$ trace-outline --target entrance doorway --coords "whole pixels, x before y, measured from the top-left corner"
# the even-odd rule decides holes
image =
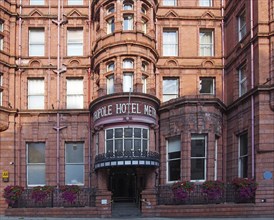
[[[137,194],[137,182],[136,184],[137,179],[136,175],[136,171],[134,168],[122,167],[120,168],[112,168],[110,173],[109,186],[109,190],[112,192],[113,198],[112,198],[114,202],[138,202],[137,199],[138,195]]]

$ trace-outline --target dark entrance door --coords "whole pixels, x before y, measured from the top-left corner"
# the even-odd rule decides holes
[[[110,173],[110,179],[109,184],[110,190],[113,194],[113,201],[116,202],[136,202],[136,171],[132,168],[128,168],[122,167],[124,168],[113,168]]]

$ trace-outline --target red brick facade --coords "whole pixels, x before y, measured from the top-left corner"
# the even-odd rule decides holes
[[[60,186],[77,181],[82,188],[96,188],[95,206],[91,207],[69,208],[65,211],[58,207],[41,209],[37,208],[8,208],[4,198],[0,197],[0,214],[12,215],[71,216],[77,211],[77,215],[83,217],[111,216],[113,200],[129,198],[139,204],[143,216],[212,216],[216,217],[253,216],[274,216],[274,196],[273,174],[274,170],[274,106],[272,28],[274,1],[220,0],[124,0],[84,0],[75,5],[68,0],[46,0],[42,1],[20,0],[0,1],[0,173],[8,173],[8,179],[0,181],[0,192],[8,185],[20,185],[27,189],[40,184],[31,175],[32,164],[43,170],[45,179],[42,185]],[[170,185],[176,180],[191,180],[200,186],[203,181],[217,179],[229,183],[236,177],[254,178],[258,184],[255,203],[242,204],[166,205],[159,204],[157,190],[162,186]],[[31,162],[30,147],[32,143],[43,143],[43,151],[42,168]],[[197,159],[203,162],[202,168],[194,169],[195,158],[192,153],[195,140],[204,141],[205,153]],[[172,170],[169,155],[177,151],[170,147],[175,139],[180,146],[177,171]],[[80,163],[69,163],[69,144],[80,146]],[[246,144],[245,155],[240,150],[242,144]],[[76,169],[71,176],[70,166]],[[32,92],[31,82],[36,85]]]

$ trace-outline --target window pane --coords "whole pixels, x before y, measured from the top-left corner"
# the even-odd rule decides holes
[[[83,54],[83,30],[81,29],[68,29],[67,44],[67,55],[70,56],[82,56]]]
[[[27,144],[28,150],[28,163],[45,163],[45,144],[43,143],[29,143]]]
[[[115,138],[122,138],[123,136],[123,129],[121,128],[116,128],[115,131]]]
[[[124,136],[127,137],[132,137],[133,135],[133,129],[131,128],[125,128],[124,131]]]
[[[28,174],[27,182],[28,180],[27,185],[45,185],[46,181],[45,180],[45,165],[28,165],[27,170],[27,176]]]
[[[137,138],[141,138],[141,128],[134,128],[134,137]]]
[[[176,6],[177,4],[177,0],[163,0],[163,5],[166,6]]]
[[[141,151],[141,139],[135,139],[134,142],[134,150],[136,151],[138,151],[136,150]]]
[[[83,5],[83,0],[68,0],[68,5]]]
[[[130,59],[126,59],[124,60],[123,61],[123,68],[126,68],[124,69],[129,68],[134,68],[134,61]]]
[[[143,140],[143,151],[147,151],[148,149],[148,141],[147,140]]]
[[[109,139],[113,138],[113,131],[114,130],[110,129],[108,130],[107,131],[107,139]]]
[[[124,150],[127,151],[131,151],[132,147],[132,139],[125,139],[124,144]]]
[[[44,29],[30,29],[29,32],[29,55],[32,56],[44,56],[45,37],[44,36]]]
[[[130,73],[125,73],[123,77],[123,91],[126,92],[131,92],[133,88],[132,89],[133,85],[133,75]]]
[[[121,139],[116,139],[115,142],[115,151],[123,151],[123,140]]]
[[[202,30],[204,31],[200,31],[200,56],[213,56],[213,32],[209,30]]]
[[[68,143],[70,144],[66,144],[66,163],[83,163],[84,158],[83,145],[82,143]]]
[[[191,157],[205,157],[205,140],[203,139],[199,139],[193,140],[192,138],[191,143]]]
[[[205,160],[203,159],[191,159],[191,180],[204,180],[205,178]]]
[[[143,129],[143,138],[148,138],[148,130],[147,129]]]
[[[200,93],[203,94],[214,94],[214,79],[212,78],[201,78],[200,81]]]
[[[165,30],[163,33],[163,56],[178,56],[178,35],[176,30]]]
[[[122,18],[124,18],[123,25],[123,30],[133,30],[133,16],[131,15],[126,15]]]
[[[106,143],[107,147],[106,145],[106,152],[113,152],[113,140],[107,140]]]
[[[171,161],[169,162],[169,166],[168,175],[169,173],[168,180],[171,181],[175,181],[180,179],[180,160],[176,160],[175,161]]]
[[[83,108],[83,97],[84,99],[83,92],[83,79],[67,79],[67,108],[70,109],[78,109]]]
[[[210,6],[208,7],[212,6],[212,0],[200,0],[199,5],[202,6]]]
[[[248,147],[248,143],[247,134],[243,134],[245,135],[241,135],[240,138],[240,156],[248,154],[247,153]]]
[[[84,184],[84,165],[70,165],[66,164],[65,171],[66,175],[65,176],[65,183],[68,184],[73,184],[77,185],[82,184],[80,185]]]
[[[43,95],[41,96],[38,95],[34,96],[29,96],[28,99],[28,109],[44,109],[44,97]]]
[[[30,5],[44,5],[44,0],[30,0]]]

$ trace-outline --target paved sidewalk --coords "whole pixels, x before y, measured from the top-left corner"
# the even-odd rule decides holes
[[[14,217],[0,216],[0,220],[121,220],[121,218],[59,218],[41,217]],[[129,218],[132,220],[180,220],[178,219],[187,220],[274,220],[274,216],[273,218],[241,218],[243,217],[237,218],[217,218],[219,217],[213,218],[171,218],[162,218],[158,217],[150,218],[143,218],[139,217],[141,218]],[[122,219],[126,219],[128,218],[124,218]]]

